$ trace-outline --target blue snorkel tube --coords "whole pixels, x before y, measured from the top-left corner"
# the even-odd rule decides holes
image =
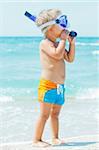
[[[26,11],[24,15],[30,19],[31,20],[35,22],[36,20],[36,16],[31,15],[30,13]]]
[[[36,16],[31,15],[30,13],[26,11],[24,15],[34,22],[36,21]],[[74,31],[70,31],[69,34],[69,36],[73,37],[73,38],[77,36],[77,33]],[[59,24],[58,20],[56,20],[56,23]]]

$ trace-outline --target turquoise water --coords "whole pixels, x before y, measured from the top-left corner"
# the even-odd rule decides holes
[[[39,113],[39,106],[37,100],[37,89],[39,81],[40,75],[41,69],[40,71],[39,51],[38,46],[39,48],[39,42],[43,39],[40,37],[0,37],[0,121],[1,119],[0,128],[0,143],[7,142],[22,141],[26,141],[31,140],[35,129],[35,124],[37,117]],[[76,52],[75,61],[72,63],[66,63],[66,79],[65,83],[66,91],[66,102],[63,109],[61,122],[67,125],[63,126],[61,125],[62,129],[62,133],[65,137],[64,129],[66,132],[66,136],[70,136],[84,134],[84,133],[88,134],[93,133],[93,134],[97,133],[96,112],[97,101],[99,98],[99,42],[99,38],[91,37],[78,37],[76,41]],[[46,136],[50,135],[50,131],[47,127],[48,133]],[[81,117],[84,120],[80,120]],[[74,122],[71,121],[74,120]]]
[[[0,40],[0,97],[5,95],[7,99],[12,98],[14,99],[19,97],[26,96],[30,96],[34,98],[35,100],[37,97],[37,86],[39,81],[40,75],[40,66],[39,55],[39,51],[38,46],[39,48],[39,42],[40,42],[42,38],[40,37],[1,37]],[[94,90],[94,92],[96,92],[98,87],[98,76],[99,76],[98,72],[99,44],[99,38],[91,37],[92,38],[87,37],[83,38],[77,38],[76,43],[76,55],[75,60],[72,64],[66,63],[66,84],[65,82],[66,90],[66,94],[70,96],[77,95],[81,92],[85,92],[87,88],[87,90]]]

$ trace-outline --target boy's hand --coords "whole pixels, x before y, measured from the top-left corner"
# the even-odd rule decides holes
[[[66,35],[66,30],[63,30],[60,36],[60,39],[64,40],[68,39],[69,35],[67,33]]]
[[[68,36],[68,42],[71,44],[75,44],[75,38],[74,37]]]

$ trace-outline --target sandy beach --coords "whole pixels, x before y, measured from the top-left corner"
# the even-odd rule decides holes
[[[4,144],[0,145],[0,150],[99,150],[99,135],[84,135],[86,136],[73,137],[65,139],[63,139],[67,142],[66,143],[61,145],[55,146],[50,146],[46,148],[39,148],[33,147],[32,142],[28,142],[14,143]]]

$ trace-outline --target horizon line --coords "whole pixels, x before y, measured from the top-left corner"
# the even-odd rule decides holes
[[[5,36],[0,36],[0,38],[5,37],[41,37],[42,38],[44,36],[35,36],[37,35],[33,36],[21,35],[16,35],[12,36],[4,35]],[[75,38],[86,37],[90,37],[88,38],[93,37],[99,38],[99,36],[78,36]]]

